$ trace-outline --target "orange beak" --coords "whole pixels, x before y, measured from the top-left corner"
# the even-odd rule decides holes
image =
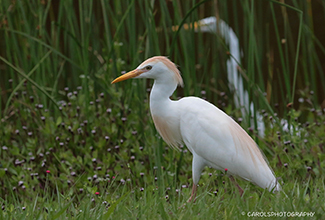
[[[111,83],[112,84],[122,81],[138,76],[144,72],[146,71],[141,69],[140,69],[136,69],[134,70],[124,74],[121,76],[113,80]]]

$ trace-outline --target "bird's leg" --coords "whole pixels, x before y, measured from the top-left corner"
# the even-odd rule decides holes
[[[233,176],[230,175],[229,177],[230,179],[233,183],[238,189],[241,197],[242,197],[242,196],[244,192],[244,191],[239,185],[236,181]]]
[[[187,202],[192,202],[193,200],[193,204],[196,200],[197,185],[194,183],[193,182],[192,192],[191,196],[188,200]]]
[[[192,193],[190,198],[189,198],[188,202],[195,202],[196,200],[197,185],[198,183],[203,169],[206,165],[206,160],[198,155],[193,151],[192,171],[193,181]]]

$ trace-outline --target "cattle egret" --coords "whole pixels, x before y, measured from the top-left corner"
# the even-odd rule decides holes
[[[131,78],[146,78],[153,79],[154,83],[150,95],[150,110],[156,128],[163,139],[167,144],[175,148],[184,143],[193,155],[192,166],[192,173],[193,183],[192,194],[188,201],[195,201],[197,187],[202,171],[205,166],[209,166],[215,169],[223,171],[227,168],[227,173],[240,177],[270,191],[274,190],[277,191],[281,188],[272,170],[254,140],[246,133],[244,129],[225,113],[212,104],[202,99],[195,97],[185,97],[176,101],[170,99],[170,97],[176,89],[178,85],[183,86],[183,81],[179,71],[175,64],[165,57],[161,56],[156,56],[146,60],[135,69],[115,79],[112,84]]]

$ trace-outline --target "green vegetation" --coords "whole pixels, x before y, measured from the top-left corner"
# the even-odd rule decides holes
[[[201,1],[72,1],[17,1],[3,0],[0,9],[0,70],[1,74],[0,89],[0,137],[0,219],[217,219],[261,219],[253,216],[255,212],[273,215],[272,219],[285,215],[290,216],[304,212],[313,214],[298,219],[324,219],[325,171],[325,114],[322,102],[325,98],[324,60],[325,54],[322,25],[325,21],[325,4],[321,2],[299,1],[289,1],[287,6],[276,1]],[[226,62],[229,57],[227,45],[217,34],[197,33],[190,29],[173,32],[171,26],[195,21],[216,14],[230,25],[239,37],[243,52],[241,71],[251,98],[263,116],[266,126],[265,137],[259,137],[256,130],[244,120],[241,124],[258,143],[283,186],[283,191],[275,194],[263,190],[243,180],[236,179],[245,191],[242,199],[225,173],[206,168],[201,178],[196,203],[184,204],[191,194],[191,155],[184,145],[180,153],[170,148],[162,141],[154,127],[148,109],[148,90],[153,82],[142,80],[130,80],[114,85],[109,82],[124,71],[131,70],[146,58],[156,55],[167,55],[180,66],[185,85],[184,89],[179,88],[174,98],[190,95],[204,97],[239,121],[241,116],[231,97],[237,94],[229,89],[226,77]],[[281,123],[282,118],[288,121],[287,130]],[[246,117],[254,116],[257,112],[250,112]]]

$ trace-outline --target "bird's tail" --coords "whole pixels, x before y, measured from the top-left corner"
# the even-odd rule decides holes
[[[278,178],[275,178],[275,181],[270,185],[269,190],[269,191],[274,193],[275,192],[281,191],[282,189],[282,188],[279,182],[278,183]]]

